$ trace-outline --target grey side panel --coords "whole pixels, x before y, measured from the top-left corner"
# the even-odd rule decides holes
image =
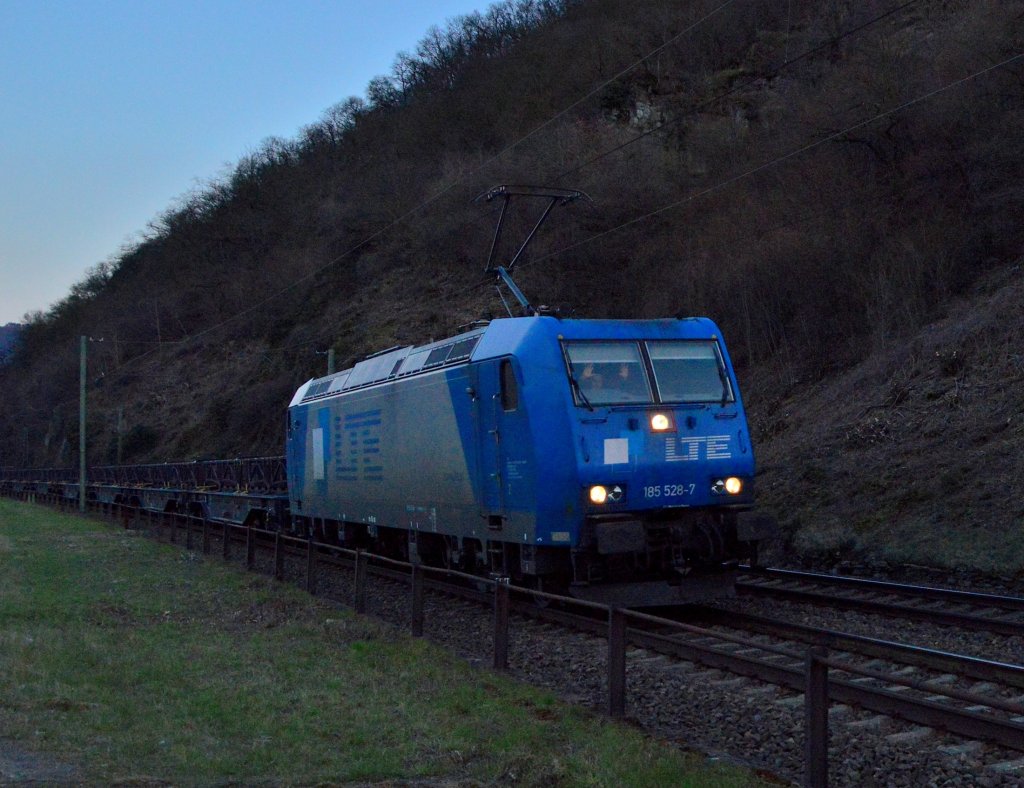
[[[465,389],[465,385],[450,386],[449,375],[466,376],[465,367],[411,378],[324,401],[322,406],[329,409],[330,436],[324,436],[323,458],[326,480],[326,493],[321,495],[314,480],[307,476],[304,491],[304,515],[335,520],[463,535],[483,535],[487,529],[479,511],[457,423],[451,390]],[[311,436],[306,442],[306,468],[316,468],[315,443]],[[311,432],[322,425],[311,416],[307,428]]]

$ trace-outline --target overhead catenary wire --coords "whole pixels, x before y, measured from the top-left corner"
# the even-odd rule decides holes
[[[788,57],[788,36],[791,29],[791,7],[787,12],[787,53],[783,62],[758,78],[773,79],[788,68],[828,48],[834,47],[840,42],[857,34],[919,2],[919,0],[907,0],[837,35],[833,36],[792,58]],[[672,124],[663,122],[576,165],[553,176],[553,180],[557,182],[598,162],[609,156],[634,144],[671,125],[678,125],[680,118],[675,118]],[[717,103],[748,86],[748,82],[740,85],[735,85],[727,90],[701,102],[685,111],[682,116],[689,116]],[[479,282],[467,288],[462,292],[468,292],[479,287]]]
[[[164,346],[188,344],[211,333],[239,318],[251,313],[304,282],[316,276],[406,219],[412,214],[435,201],[471,175],[478,172],[615,81],[646,60],[660,52],[731,3],[731,1],[721,4],[668,41],[656,48],[596,87],[583,97],[501,150],[478,167],[460,176],[430,197],[352,247],[304,276],[257,303],[197,333],[179,339],[156,343],[159,347],[132,360],[138,361],[150,356]],[[858,125],[817,142],[727,180],[708,189],[675,202],[579,242],[539,258],[543,260],[585,244],[635,223],[721,188],[804,151],[850,131]],[[909,0],[781,64],[773,73],[777,73],[783,69],[914,4],[918,0]],[[577,167],[582,168],[658,130],[654,129],[601,154]],[[278,349],[285,350],[305,346],[311,347],[321,344],[315,341],[301,342]],[[736,87],[711,99],[707,103],[719,101],[740,88]],[[881,114],[859,124],[864,125],[885,115]],[[474,289],[488,283],[478,283],[467,289]],[[888,112],[894,112],[904,107],[898,107]]]
[[[768,227],[757,227],[748,232],[730,236],[732,241],[742,241],[750,239],[762,240],[782,231],[801,226],[814,221],[833,217],[832,208],[827,207],[787,218],[786,220]],[[846,201],[846,207],[864,207],[877,203],[876,197],[872,197]],[[457,292],[462,295],[487,287],[492,286],[491,281],[481,280]],[[863,215],[877,218],[884,214],[889,208],[885,206],[880,207],[876,206],[875,210],[869,211]]]
[[[308,273],[294,280],[265,298],[211,326],[174,342],[179,345],[191,343],[267,305],[280,296],[313,279],[426,207],[432,204],[468,178],[478,173],[582,104],[630,72],[644,62],[660,53],[727,7],[733,4],[735,0],[724,1],[669,39],[596,86],[583,96],[524,134],[476,167],[458,176],[424,200],[417,204],[349,248]]]
[[[699,192],[660,207],[652,211],[531,261],[538,262],[563,254],[616,232],[728,187],[740,181],[830,142],[879,120],[915,106],[967,82],[1020,61],[1024,53],[1019,53],[1002,61],[865,119],[839,131],[790,151],[763,164],[753,167]],[[316,275],[389,230],[409,216],[437,199],[474,173],[479,171],[512,148],[518,141],[469,173],[456,180],[424,202],[404,214],[370,236],[364,241],[320,267],[306,278]],[[118,340],[119,344],[132,345],[152,344],[158,346],[154,350],[134,358],[133,362],[151,355],[163,347],[183,345],[210,333],[292,289],[292,284],[256,305],[198,333],[181,339],[159,342],[136,340]],[[818,51],[858,32],[873,24],[914,4],[918,0],[911,0],[792,59],[781,64],[774,73],[812,55]],[[583,168],[651,134],[659,128],[651,130],[578,166]],[[277,351],[285,351],[301,347],[313,347],[319,343],[312,339],[273,349]],[[721,100],[737,90],[742,90],[741,85],[705,102],[710,104]],[[815,213],[806,219],[816,219],[821,213]],[[75,400],[68,400],[65,404],[70,404]],[[768,233],[780,228],[771,228]]]
[[[608,229],[534,259],[532,263],[542,262],[581,247],[633,225],[637,224],[726,188],[731,185],[775,166],[881,119],[912,107],[938,95],[1024,58],[1024,51],[1000,62],[958,79],[853,124],[813,142],[803,145],[769,161],[746,170],[688,196],[667,204]]]
[[[185,344],[196,335],[175,340],[131,340],[115,339],[112,344],[138,345],[153,346],[153,349],[130,358],[130,361],[134,364],[146,359],[168,347],[177,347]],[[328,350],[319,350],[319,348],[329,348],[331,340],[322,336],[273,347],[274,353],[280,353],[302,349],[318,354],[324,354]],[[130,369],[116,369],[110,374],[123,376],[132,374]],[[486,222],[490,217],[486,215],[482,217],[477,217],[464,224]],[[272,359],[268,352],[256,350],[257,354],[268,360]],[[489,281],[482,280],[474,285],[474,287],[489,285]],[[67,402],[77,402],[77,398]]]
[[[357,243],[307,274],[292,281],[269,296],[209,327],[176,340],[118,340],[120,344],[154,345],[153,349],[132,358],[132,362],[139,362],[159,352],[165,347],[187,345],[257,310],[301,284],[314,278],[398,225],[417,212],[430,205],[469,177],[478,173],[571,111],[582,103],[600,92],[650,58],[655,56],[735,1],[726,0],[670,39],[636,60],[613,76],[591,89],[588,93],[514,141],[473,169],[460,175],[430,196]],[[311,342],[302,342],[276,349],[286,350],[305,345],[312,347],[319,343]]]

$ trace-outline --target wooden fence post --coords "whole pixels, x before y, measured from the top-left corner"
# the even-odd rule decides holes
[[[310,533],[307,542],[306,589],[309,594],[316,595],[317,587],[317,563],[314,537]]]
[[[624,612],[618,608],[612,608],[609,612],[608,648],[608,714],[614,718],[622,718],[625,714],[626,672],[626,618]]]
[[[805,785],[811,788],[826,788],[828,783],[828,717],[829,701],[827,651],[821,646],[808,649],[805,660],[806,670],[805,713]]]
[[[506,671],[508,667],[509,624],[509,578],[505,577],[495,578],[494,595],[494,643],[493,666],[496,670]]]
[[[250,525],[246,530],[246,566],[247,570],[253,570],[255,563],[255,540],[252,526]]]
[[[281,531],[275,532],[274,561],[274,576],[276,580],[281,581],[284,579],[284,557]]]
[[[357,613],[364,614],[366,611],[366,590],[367,558],[365,552],[361,549],[356,552],[355,571],[354,606]]]
[[[412,607],[411,616],[411,633],[413,637],[422,637],[424,625],[424,614],[423,607],[424,599],[423,576],[423,570],[421,564],[413,564],[411,572],[411,603]]]

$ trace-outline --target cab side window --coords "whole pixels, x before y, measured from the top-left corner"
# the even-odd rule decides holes
[[[501,401],[503,410],[507,412],[518,410],[518,388],[514,370],[512,364],[511,360],[506,359],[501,362],[500,371],[500,383]]]

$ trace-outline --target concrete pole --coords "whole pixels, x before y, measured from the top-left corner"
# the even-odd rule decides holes
[[[83,335],[80,339],[80,383],[79,434],[79,509],[83,514],[86,510],[86,403],[87,337]]]
[[[327,374],[330,375],[334,374],[335,370],[335,351],[333,348],[329,348],[327,352]]]

